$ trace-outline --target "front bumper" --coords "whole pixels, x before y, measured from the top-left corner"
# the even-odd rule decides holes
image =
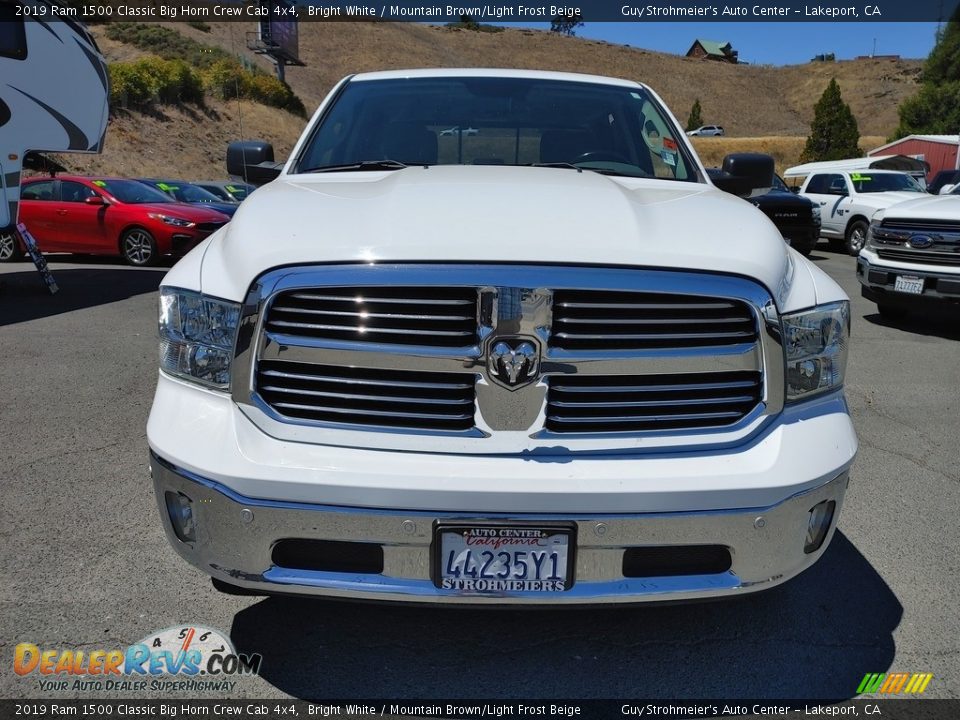
[[[218,483],[179,468],[151,453],[151,469],[160,513],[170,543],[184,559],[205,572],[228,583],[256,591],[392,601],[491,604],[591,604],[694,599],[739,595],[779,585],[813,564],[826,549],[834,532],[849,478],[845,470],[827,482],[768,507],[713,511],[630,514],[591,514],[471,513],[382,510],[253,499],[239,494]],[[574,585],[568,591],[549,593],[527,592],[470,593],[438,588],[431,578],[433,529],[437,522],[489,520],[508,522],[569,522],[576,526]],[[278,541],[291,539],[373,544],[382,547],[382,572],[341,572],[278,565],[274,551]],[[671,548],[704,545],[726,547],[732,560],[728,571],[664,576],[625,577],[624,555],[628,548]],[[195,539],[189,543],[178,538],[165,502],[168,493],[181,494],[192,500]],[[823,544],[812,553],[803,552],[811,508],[819,503],[834,501],[835,511]]]
[[[912,305],[925,302],[960,301],[960,268],[947,266],[923,265],[882,259],[869,249],[864,249],[857,259],[857,277],[861,285],[862,296],[879,304],[902,305]],[[894,285],[898,276],[910,276],[919,277],[924,280],[922,294],[916,295],[894,291]]]

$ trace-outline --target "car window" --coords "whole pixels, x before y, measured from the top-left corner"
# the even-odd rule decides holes
[[[221,200],[229,200],[231,199],[229,195],[226,190],[220,187],[213,185],[198,185],[198,186],[209,192],[216,197]]]
[[[683,144],[674,137],[665,111],[643,88],[529,78],[473,77],[444,77],[359,81],[348,84],[308,140],[297,163],[297,173],[384,159],[419,165],[525,165],[540,164],[569,165],[621,175],[699,181],[696,167]]]
[[[243,185],[234,185],[232,184],[225,187],[236,200],[241,201],[247,197],[253,190],[253,186]]]
[[[96,186],[103,189],[122,203],[142,204],[147,203],[169,203],[174,202],[173,198],[155,188],[134,180],[118,179],[98,179],[90,181]]]
[[[47,201],[54,200],[54,185],[53,181],[45,181],[32,183],[23,187],[21,191],[21,199],[26,200],[36,200]]]
[[[83,184],[72,181],[61,181],[61,200],[65,202],[84,202],[86,198],[97,195],[92,189]]]
[[[830,183],[830,175],[818,174],[811,177],[807,184],[805,192],[810,193],[824,194],[829,193]]]
[[[1,4],[0,9],[0,57],[10,58],[23,61],[27,56],[27,49],[24,19],[15,15],[16,4]]]
[[[891,191],[924,192],[920,185],[909,175],[901,173],[888,173],[872,174],[868,172],[851,173],[851,180],[858,193],[870,193]]]
[[[840,195],[848,194],[849,192],[848,186],[846,180],[842,175],[836,174],[829,176],[829,194]]]

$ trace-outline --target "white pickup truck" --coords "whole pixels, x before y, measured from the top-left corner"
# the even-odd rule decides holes
[[[879,312],[889,318],[899,318],[912,309],[920,309],[935,304],[960,303],[960,195],[949,194],[940,196],[925,196],[878,212],[872,218],[865,246],[858,257],[857,274],[863,296],[877,303]]]
[[[766,156],[730,156],[712,183],[677,122],[650,88],[636,82],[576,74],[470,69],[370,73],[348,77],[331,90],[283,167],[269,164],[270,147],[230,156],[231,172],[274,178],[245,201],[230,224],[189,253],[164,279],[160,293],[160,374],[148,427],[152,475],[161,518],[172,547],[225,591],[304,594],[436,603],[615,603],[741,595],[782,583],[817,561],[833,536],[858,445],[843,393],[850,320],[848,299],[835,282],[785,244],[775,226],[759,210],[714,186],[757,188],[770,185],[774,161]],[[478,129],[477,133],[444,134],[450,127]]]
[[[877,211],[905,201],[925,196],[925,191],[909,174],[897,171],[871,169],[856,171],[843,170],[815,172],[808,176],[801,187],[800,193],[821,207],[821,236],[828,238],[834,248],[844,248],[851,256],[857,256],[865,244],[870,220]]]

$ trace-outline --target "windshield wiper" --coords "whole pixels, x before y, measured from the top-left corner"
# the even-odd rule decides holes
[[[379,160],[366,160],[353,163],[337,165],[315,167],[300,171],[304,173],[339,172],[358,170],[358,171],[377,170],[393,170],[405,168],[409,166],[399,161],[387,159]]]
[[[566,162],[543,162],[541,163],[530,163],[529,166],[534,167],[554,168],[573,169],[582,172],[584,168],[578,166],[572,163]]]
[[[637,177],[652,177],[650,174],[637,167],[636,172],[625,172],[607,168],[578,165],[573,163],[565,162],[551,162],[549,163],[530,163],[529,167],[539,167],[569,169],[574,169],[581,173],[585,170],[608,176]]]

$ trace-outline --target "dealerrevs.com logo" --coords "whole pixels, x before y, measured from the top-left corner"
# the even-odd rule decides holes
[[[14,672],[21,677],[37,677],[40,691],[136,691],[140,690],[165,691],[233,691],[238,676],[259,674],[262,658],[258,653],[238,654],[228,637],[219,631],[196,625],[183,625],[168,628],[152,634],[125,648],[82,650],[43,648],[34,643],[24,642],[17,644],[14,651]]]

